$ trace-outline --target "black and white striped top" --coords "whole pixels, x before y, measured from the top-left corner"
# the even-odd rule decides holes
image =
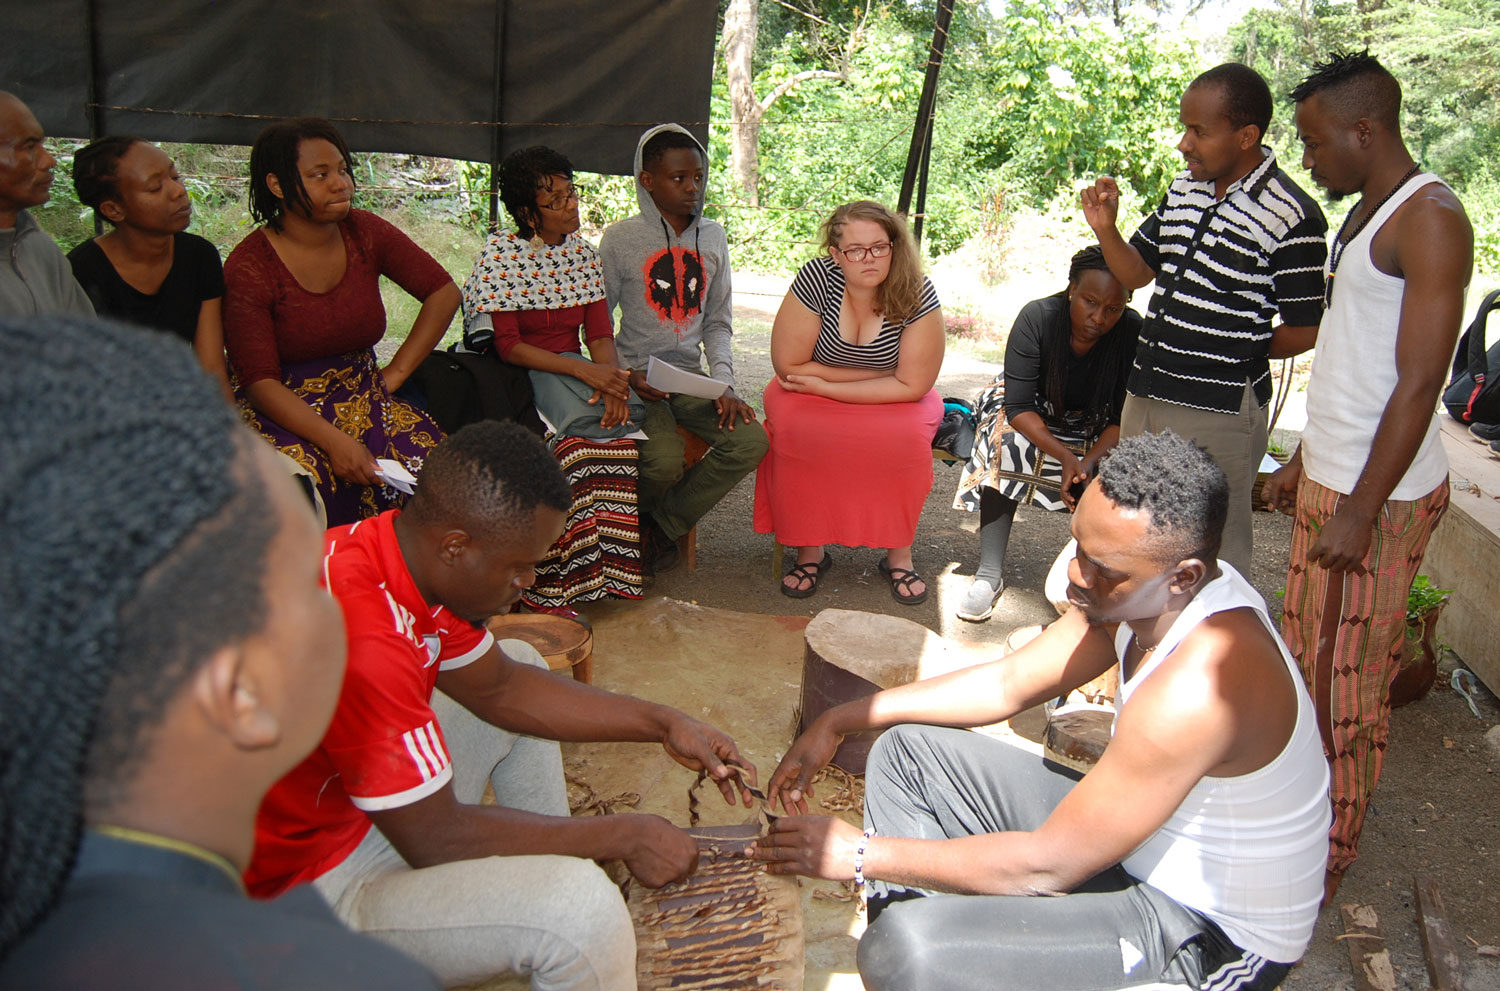
[[[791,287],[798,300],[820,317],[820,329],[812,355],[812,360],[830,366],[881,369],[895,368],[898,362],[903,328],[941,305],[931,281],[924,276],[921,298],[917,310],[905,323],[898,325],[885,320],[877,337],[867,345],[850,344],[839,335],[838,322],[844,295],[845,279],[842,271],[831,257],[825,255],[812,259],[801,268]]]
[[[1195,181],[1185,172],[1175,178],[1157,210],[1142,223],[1130,242],[1158,275],[1127,388],[1131,394],[1219,412],[1238,413],[1247,380],[1262,407],[1272,397],[1268,357],[1273,318],[1279,313],[1283,323],[1295,326],[1317,325],[1321,317],[1327,224],[1320,207],[1277,166],[1273,153],[1265,147],[1265,160],[1216,202],[1212,181]]]

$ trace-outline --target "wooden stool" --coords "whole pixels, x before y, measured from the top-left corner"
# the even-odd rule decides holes
[[[679,425],[677,429],[684,442],[684,464],[686,469],[695,465],[705,456],[709,449],[709,445],[699,437]],[[677,541],[689,571],[696,571],[696,524]]]
[[[1060,707],[1048,715],[1043,743],[1046,756],[1054,761],[1086,774],[1102,756],[1111,739],[1114,716],[1112,709],[1097,705],[1085,703]]]
[[[530,644],[546,659],[549,669],[555,671],[570,669],[574,679],[585,684],[592,684],[592,664],[593,632],[587,621],[559,615],[540,613],[515,613],[493,617],[487,625],[496,639],[518,639]]]
[[[901,617],[839,609],[824,609],[808,623],[804,635],[805,649],[801,688],[799,734],[818,716],[831,707],[888,688],[960,669],[993,658],[995,649],[989,645],[963,644],[944,638],[917,623]],[[846,735],[831,762],[851,774],[863,775],[868,754],[879,732]]]
[[[1100,758],[1111,737],[1114,717],[1113,705],[1118,691],[1118,669],[1117,665],[1067,695],[1068,704],[1048,713],[1042,742],[1047,757],[1086,774]],[[1045,627],[1037,625],[1017,629],[1007,636],[1004,653],[1009,654],[1021,648],[1041,633]]]

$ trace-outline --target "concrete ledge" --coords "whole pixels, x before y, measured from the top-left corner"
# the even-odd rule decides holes
[[[1500,695],[1500,462],[1483,443],[1472,437],[1465,426],[1440,413],[1441,437],[1449,461],[1452,492],[1450,508],[1431,539],[1422,568],[1436,586],[1455,590],[1439,621],[1438,634],[1490,690]]]

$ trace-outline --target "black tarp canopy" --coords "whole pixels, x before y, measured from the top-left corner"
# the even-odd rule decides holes
[[[706,143],[718,5],[708,0],[338,0],[7,0],[0,18],[0,85],[26,101],[49,134],[72,138],[124,132],[159,141],[248,144],[270,118],[311,115],[332,118],[356,150],[404,152],[493,163],[515,148],[545,143],[568,155],[578,169],[603,173],[628,174],[640,131],[662,121],[680,121]]]

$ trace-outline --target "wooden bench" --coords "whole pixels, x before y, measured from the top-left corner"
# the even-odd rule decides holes
[[[1471,436],[1466,427],[1441,412],[1441,438],[1450,464],[1451,505],[1432,536],[1421,570],[1437,586],[1455,590],[1439,621],[1439,634],[1490,690],[1500,694],[1500,609],[1496,608],[1495,587],[1500,581],[1500,459],[1493,455],[1487,445]]]

